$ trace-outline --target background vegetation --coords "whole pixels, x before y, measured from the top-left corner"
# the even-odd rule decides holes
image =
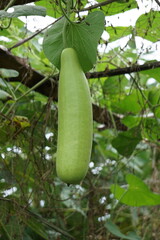
[[[76,21],[80,21],[90,14],[99,11],[105,15],[106,22],[104,32],[99,42],[97,50],[97,60],[92,70],[86,73],[90,86],[93,104],[94,134],[92,154],[89,172],[80,185],[66,185],[57,178],[55,170],[55,164],[57,140],[57,105],[58,69],[45,57],[46,47],[42,43],[45,31],[51,24],[34,32],[29,29],[29,17],[25,17],[25,23],[20,16],[40,15],[39,21],[43,22],[48,19],[46,15],[56,19],[62,18],[63,14],[59,2],[53,0],[31,1],[16,0],[12,1],[0,1],[0,137],[0,240],[34,240],[49,239],[63,240],[67,239],[86,240],[109,240],[118,239],[141,240],[160,240],[159,223],[160,185],[159,177],[160,171],[160,86],[159,39],[160,34],[159,23],[160,16],[158,0],[146,2],[131,0],[123,0],[119,1],[111,0],[88,3],[87,1],[73,1],[72,9],[75,14],[71,17]],[[79,35],[85,39],[92,36],[84,32]],[[120,19],[126,15],[124,25],[120,25]],[[137,16],[134,23],[129,21],[131,16]],[[5,11],[14,4],[14,11]],[[65,9],[65,0],[61,5]],[[34,5],[25,5],[33,1]],[[56,49],[59,50],[59,44]]]

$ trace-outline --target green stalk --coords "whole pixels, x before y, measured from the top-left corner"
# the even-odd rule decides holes
[[[39,87],[41,85],[47,80],[49,79],[49,76],[46,76],[46,77],[41,80],[41,81],[36,84],[22,95],[23,96],[21,96],[16,100],[18,101],[22,98],[27,95],[32,91]]]
[[[62,6],[61,0],[59,0],[59,5],[64,16],[68,21],[68,22],[72,24],[72,22],[69,17],[70,13],[70,6],[71,8],[70,0],[67,1],[67,14],[65,11]]]
[[[15,99],[15,101],[8,110],[6,114],[7,115],[11,112],[17,102],[21,99],[27,95],[32,91],[39,87],[41,85],[50,78],[48,77],[50,76],[46,76],[46,77],[41,80],[41,81],[36,84],[31,88],[27,91],[21,96],[19,98]]]
[[[10,92],[10,93],[12,96],[14,101],[16,101],[16,97],[11,87],[8,83],[9,82],[5,82],[5,84],[7,88]]]
[[[13,4],[14,6],[14,4],[16,0],[11,0],[4,9],[6,12]]]
[[[70,19],[70,12],[72,0],[67,0],[66,9],[68,11],[66,11],[63,9],[61,0],[59,0],[59,5],[63,14],[65,18],[64,22],[63,31],[62,38],[63,36],[63,42],[64,48],[67,48],[67,28],[68,24],[73,24],[73,23]]]

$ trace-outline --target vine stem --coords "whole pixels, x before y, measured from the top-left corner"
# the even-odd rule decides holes
[[[4,9],[6,12],[13,4],[14,6],[14,4],[16,0],[11,0]]]
[[[68,47],[67,46],[67,39],[66,41],[67,37],[67,27],[68,23],[72,24],[74,23],[70,20],[70,16],[71,2],[73,0],[67,0],[67,6],[66,4],[67,8],[67,12],[66,13],[64,9],[63,9],[61,0],[59,0],[59,5],[63,14],[65,18],[63,28],[63,34],[62,32],[63,42],[64,48]]]
[[[17,97],[17,101],[18,101],[22,98],[27,95],[32,91],[34,90],[45,82],[47,81],[45,80],[48,80],[50,76],[46,76],[46,77],[41,80],[41,81],[36,84],[31,88],[27,91],[21,96],[18,98]]]
[[[39,87],[41,85],[48,80],[50,76],[46,76],[46,77],[41,80],[41,81],[36,84],[31,88],[27,91],[21,96],[19,98],[15,99],[15,101],[8,110],[6,114],[7,115],[11,112],[17,102],[27,95],[32,91]]]
[[[68,22],[72,24],[72,22],[69,17],[70,13],[70,0],[67,1],[67,14],[65,11],[62,6],[61,0],[59,0],[59,5],[63,14],[68,21]]]

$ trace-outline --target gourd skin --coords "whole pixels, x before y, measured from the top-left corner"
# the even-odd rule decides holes
[[[80,182],[85,176],[87,172],[89,164],[91,152],[92,144],[93,125],[92,110],[92,106],[89,88],[87,80],[83,71],[80,65],[76,52],[73,48],[67,48],[62,51],[61,58],[61,64],[59,84],[58,93],[58,136],[57,153],[56,168],[58,177],[63,181],[69,184],[76,184]]]

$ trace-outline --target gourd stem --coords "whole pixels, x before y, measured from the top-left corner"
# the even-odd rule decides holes
[[[69,17],[70,13],[70,0],[67,1],[67,14],[65,11],[62,6],[61,0],[59,0],[59,5],[63,14],[67,20],[68,22],[72,24],[72,22]]]

